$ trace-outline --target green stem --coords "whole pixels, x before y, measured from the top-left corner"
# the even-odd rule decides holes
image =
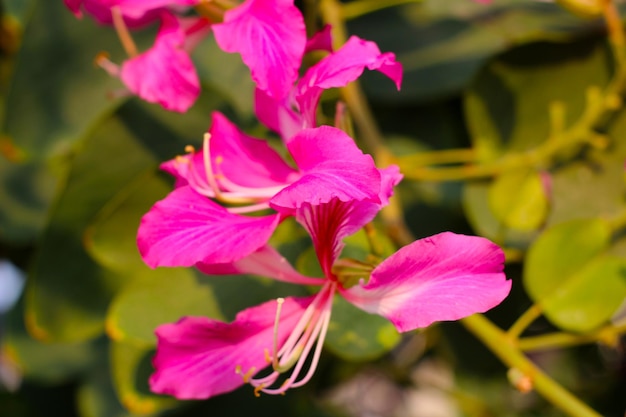
[[[386,1],[378,0],[362,0],[344,4],[342,6],[342,17],[346,20],[348,20],[386,8],[393,7],[404,4],[421,2],[423,0],[384,0]]]
[[[541,308],[537,304],[533,304],[530,308],[525,311],[515,322],[507,332],[508,337],[514,340],[518,338],[530,324],[540,317],[542,313]]]
[[[543,397],[564,412],[573,417],[602,417],[598,413],[582,402],[532,363],[519,349],[507,334],[482,315],[477,314],[461,320],[462,324],[482,342],[504,363],[510,368],[529,378],[533,388]]]
[[[518,345],[522,351],[530,351],[563,348],[598,342],[614,347],[618,346],[620,336],[626,332],[626,321],[621,323],[613,325],[609,325],[591,333],[583,334],[562,333],[562,332],[538,336],[519,338]]]
[[[385,167],[394,162],[394,157],[384,144],[383,136],[375,121],[374,117],[358,81],[355,81],[340,89],[341,95],[357,128],[358,133],[365,146],[372,155],[378,166]],[[398,197],[394,195],[389,204],[380,212],[388,235],[398,246],[404,246],[415,240],[404,221],[403,211]],[[335,49],[339,47],[347,41],[347,31],[341,8],[341,3],[336,0],[320,0],[320,13],[324,21],[332,26]]]

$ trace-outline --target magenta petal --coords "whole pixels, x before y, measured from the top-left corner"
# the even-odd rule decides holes
[[[268,145],[266,141],[254,138],[244,134],[222,114],[214,111],[212,125],[210,130],[211,136],[210,144],[211,148],[211,157],[215,161],[216,171],[236,184],[253,188],[283,186],[295,180],[298,176],[298,172],[287,164],[279,154]]]
[[[244,374],[253,368],[258,372],[268,365],[265,352],[271,353],[273,348],[274,334],[273,329],[277,305],[275,300],[241,311],[231,324],[203,317],[187,317],[174,324],[167,324],[159,326],[156,331],[158,340],[156,354],[153,360],[155,371],[150,380],[151,390],[157,393],[172,395],[180,399],[203,399],[234,390],[244,384],[243,376],[235,371],[239,368]],[[282,306],[277,337],[279,346],[285,341],[314,297],[296,298],[286,298]]]
[[[284,214],[290,214],[304,203],[315,205],[329,202],[333,199],[338,199],[342,201],[355,201],[368,200],[378,203],[381,183],[380,173],[375,166],[372,157],[363,153],[343,130],[328,126],[322,126],[314,129],[305,129],[292,138],[288,144],[289,150],[302,173],[302,177],[291,185],[283,189],[270,200],[272,207]]]
[[[69,10],[77,17],[80,18],[82,17],[81,6],[84,0],[64,0],[64,3]]]
[[[273,247],[266,245],[246,257],[231,263],[225,264],[197,264],[196,267],[201,271],[207,274],[216,275],[245,274],[249,274],[267,277],[280,281],[304,285],[320,285],[324,284],[325,280],[317,278],[313,278],[302,275],[296,271],[288,261],[277,251]]]
[[[498,246],[486,239],[479,237],[460,235],[447,232],[418,240],[396,252],[375,268],[368,283],[340,291],[346,299],[367,312],[375,313],[387,318],[402,332],[427,326],[436,321],[457,320],[475,313],[484,312],[499,304],[509,293],[512,281],[507,281],[503,272],[504,262],[504,254]]]
[[[260,121],[270,129],[280,134],[285,142],[302,129],[302,121],[300,116],[290,108],[288,99],[283,99],[277,100],[271,97],[265,92],[257,88],[255,91],[255,113]]]
[[[276,99],[282,99],[288,95],[297,77],[306,42],[306,35],[303,17],[298,9],[294,5],[292,0],[246,0],[243,4],[225,12],[224,23],[215,25],[214,32],[216,40],[221,49],[227,52],[236,52],[240,53],[244,62],[251,70],[252,77],[260,88]]]
[[[338,51],[329,55],[308,70],[298,84],[296,99],[306,122],[306,127],[315,126],[315,114],[320,96],[325,89],[345,86],[358,78],[366,67],[371,70],[378,70],[393,80],[399,90],[402,78],[402,65],[395,60],[395,55],[391,53],[382,54],[375,43],[352,36]]]
[[[146,101],[159,104],[166,109],[179,112],[184,112],[189,109],[200,93],[200,83],[192,61],[184,47],[185,41],[185,34],[176,18],[168,13],[163,13],[161,26],[154,45],[151,49],[139,55],[124,62],[121,68],[120,77],[129,90]]]
[[[115,0],[122,13],[126,17],[133,19],[138,19],[150,12],[163,8],[168,8],[174,6],[192,6],[197,4],[202,0]],[[104,1],[100,0],[100,1],[104,3]]]
[[[279,215],[273,215],[258,217],[250,217],[230,213],[223,207],[193,191],[188,185],[174,190],[164,199],[156,203],[142,219],[139,227],[137,239],[138,247],[145,263],[152,267],[163,266],[192,266],[198,263],[227,263],[244,257],[266,244],[280,220]]]
[[[305,53],[316,51],[322,51],[333,52],[332,39],[332,27],[329,25],[325,25],[321,30],[317,32],[307,41],[305,49]]]

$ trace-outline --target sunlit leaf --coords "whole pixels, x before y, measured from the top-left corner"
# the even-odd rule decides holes
[[[582,332],[592,330],[608,320],[626,297],[626,259],[605,255],[610,246],[610,230],[607,223],[598,218],[588,220],[575,220],[557,225],[545,231],[530,247],[524,266],[524,286],[531,297],[540,307],[545,315],[556,325],[567,330]]]
[[[521,170],[506,173],[496,178],[489,188],[489,204],[496,218],[505,226],[514,229],[524,231],[531,231],[540,227],[546,219],[549,203],[545,188],[540,173],[529,170]]]

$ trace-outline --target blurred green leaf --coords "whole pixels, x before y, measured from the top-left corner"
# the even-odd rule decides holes
[[[402,91],[398,93],[380,78],[369,74],[365,74],[365,88],[372,96],[388,100],[423,101],[458,92],[467,85],[490,57],[520,44],[543,41],[566,41],[600,28],[602,24],[601,19],[591,20],[577,18],[553,3],[518,0],[496,1],[489,6],[465,0],[450,0],[443,2],[436,0],[425,0],[414,4],[391,8],[350,21],[349,31],[378,43],[382,51],[393,51],[404,66],[405,74]]]
[[[33,242],[45,226],[47,211],[58,183],[58,178],[47,163],[33,162],[22,163],[9,161],[0,154],[0,240],[17,244],[24,244]]]
[[[120,82],[110,77],[103,71],[94,67],[93,59],[100,50],[119,51],[120,47],[115,31],[88,20],[78,21],[62,2],[38,0],[33,5],[33,10],[23,35],[23,41],[8,98],[6,103],[2,129],[11,142],[30,159],[41,159],[52,154],[67,153],[72,145],[97,118],[117,107],[118,102],[107,99],[107,93],[121,87]]]
[[[110,348],[111,364],[114,386],[121,403],[134,415],[149,415],[173,407],[176,403],[176,399],[156,395],[150,392],[148,384],[149,375],[153,372],[150,362],[153,350],[150,346],[128,342],[112,342]]]
[[[499,219],[495,217],[489,205],[490,182],[484,181],[475,181],[466,183],[463,190],[462,201],[464,212],[470,224],[479,235],[486,237],[502,245],[518,248],[526,248],[536,234],[530,231],[516,230],[506,227]]]
[[[132,414],[122,407],[117,397],[112,384],[108,359],[104,363],[100,363],[91,369],[89,373],[82,382],[76,393],[77,408],[81,417],[132,417]]]
[[[107,317],[107,333],[116,340],[126,340],[139,341],[149,344],[153,344],[157,341],[154,332],[157,326],[161,324],[175,322],[184,316],[204,316],[219,319],[224,319],[219,308],[219,303],[211,286],[199,283],[193,269],[171,268],[159,268],[154,271],[145,266],[143,271],[137,271],[132,282],[119,292],[113,301]]]
[[[494,215],[504,226],[521,231],[532,231],[538,229],[544,222],[548,213],[548,200],[540,174],[533,170],[521,170],[508,172],[497,177],[495,181],[490,185],[488,198],[491,209]]]
[[[467,91],[465,98],[465,114],[473,143],[481,155],[491,155],[500,147],[513,151],[527,150],[548,139],[552,131],[549,110],[557,102],[565,103],[565,126],[568,126],[579,118],[585,106],[587,90],[591,87],[602,88],[607,82],[611,73],[609,53],[603,41],[587,40],[566,44],[534,44],[518,48],[494,59],[476,78]]]
[[[84,373],[97,362],[104,352],[101,341],[74,343],[44,343],[34,339],[27,333],[18,309],[15,309],[7,321],[7,326],[3,328],[2,356],[14,364],[25,379],[51,384],[58,384],[66,382]]]
[[[192,113],[177,116],[175,127],[168,123],[170,115],[158,108],[132,100],[94,129],[72,161],[72,166],[64,185],[60,190],[35,260],[27,288],[27,314],[29,329],[41,339],[73,341],[82,340],[98,335],[104,329],[104,317],[111,298],[128,278],[101,267],[88,254],[85,247],[86,230],[114,200],[143,178],[148,178],[160,162],[171,158],[182,150],[187,140],[181,132],[190,132],[195,135],[204,130],[206,126],[198,126],[198,117]],[[218,96],[211,96],[204,102],[210,110],[222,104]],[[138,223],[114,226],[128,228],[128,234],[135,234]],[[142,208],[154,203],[154,194],[146,195]],[[137,189],[138,199],[143,195]]]
[[[607,223],[600,219],[570,221],[548,228],[533,244],[528,252],[524,267],[524,285],[531,298],[541,307],[542,311],[551,322],[566,330],[581,332],[590,331],[607,321],[626,297],[626,259],[604,255],[609,248],[611,232]]]
[[[401,338],[394,326],[386,319],[380,316],[367,313],[352,305],[341,297],[337,296],[334,301],[332,314],[324,346],[339,356],[345,359],[358,361],[375,359],[390,351],[400,342]]]

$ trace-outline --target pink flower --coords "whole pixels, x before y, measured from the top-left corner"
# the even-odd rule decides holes
[[[292,0],[246,0],[239,6],[226,12],[223,23],[217,24],[213,28],[216,40],[221,49],[227,52],[236,52],[240,53],[245,64],[250,68],[253,80],[257,83],[258,88],[278,100],[284,98],[289,92],[298,75],[298,69],[306,46],[306,36],[304,20],[302,15]]]
[[[190,108],[200,94],[200,83],[193,63],[189,55],[196,37],[206,35],[209,30],[209,22],[202,18],[178,18],[164,11],[161,16],[161,25],[154,44],[148,51],[126,60],[118,71],[109,65],[104,66],[113,75],[118,75],[132,93],[149,102],[159,104],[164,108],[171,111],[184,112]]]
[[[123,18],[126,24],[131,27],[137,27],[159,19],[160,11],[182,6],[192,6],[197,4],[201,0],[64,0],[65,5],[74,13],[76,17],[82,17],[83,8],[87,13],[91,15],[101,24],[113,24],[114,18],[112,14],[112,9],[116,9]]]
[[[255,393],[279,394],[309,382],[316,368],[330,320],[333,299],[336,293],[365,311],[387,317],[401,333],[426,326],[436,321],[453,320],[490,309],[501,302],[509,293],[511,285],[503,273],[504,254],[497,246],[484,238],[445,233],[419,240],[401,249],[378,265],[358,263],[361,276],[358,284],[350,286],[348,276],[335,267],[349,265],[349,260],[337,260],[343,247],[342,239],[369,222],[387,199],[400,176],[394,167],[383,171],[384,180],[380,190],[382,203],[362,202],[344,202],[336,199],[314,206],[305,202],[295,211],[296,218],[310,232],[325,278],[302,277],[275,251],[266,247],[239,261],[226,265],[199,265],[200,269],[208,273],[259,273],[297,284],[321,286],[317,295],[301,298],[288,297],[243,310],[230,324],[207,318],[184,317],[178,323],[162,325],[157,330],[157,351],[153,361],[156,370],[149,381],[153,392],[172,395],[181,399],[202,399],[233,390],[247,382],[255,387]]]
[[[138,246],[144,260],[150,266],[192,266],[198,263],[228,263],[242,258],[264,246],[281,220],[294,214],[296,209],[306,203],[314,205],[324,204],[332,200],[380,202],[381,175],[370,156],[362,153],[350,137],[340,130],[328,126],[300,131],[286,146],[298,168],[291,167],[264,141],[243,134],[220,113],[214,113],[212,126],[201,151],[164,163],[163,168],[177,177],[177,188],[156,204],[142,219],[138,233]],[[274,213],[252,216],[246,215],[271,209]]]
[[[379,49],[375,43],[353,36],[338,50],[330,54],[308,69],[287,97],[279,100],[269,95],[261,89],[256,89],[255,100],[255,110],[259,119],[271,129],[281,134],[284,140],[288,140],[298,131],[303,128],[316,126],[316,115],[318,103],[324,90],[331,88],[342,87],[355,80],[361,75],[365,68],[379,71],[391,79],[399,90],[402,79],[402,65],[396,61],[394,53],[381,53]],[[326,29],[309,42],[309,47],[319,47],[324,49],[328,47],[329,34]]]

